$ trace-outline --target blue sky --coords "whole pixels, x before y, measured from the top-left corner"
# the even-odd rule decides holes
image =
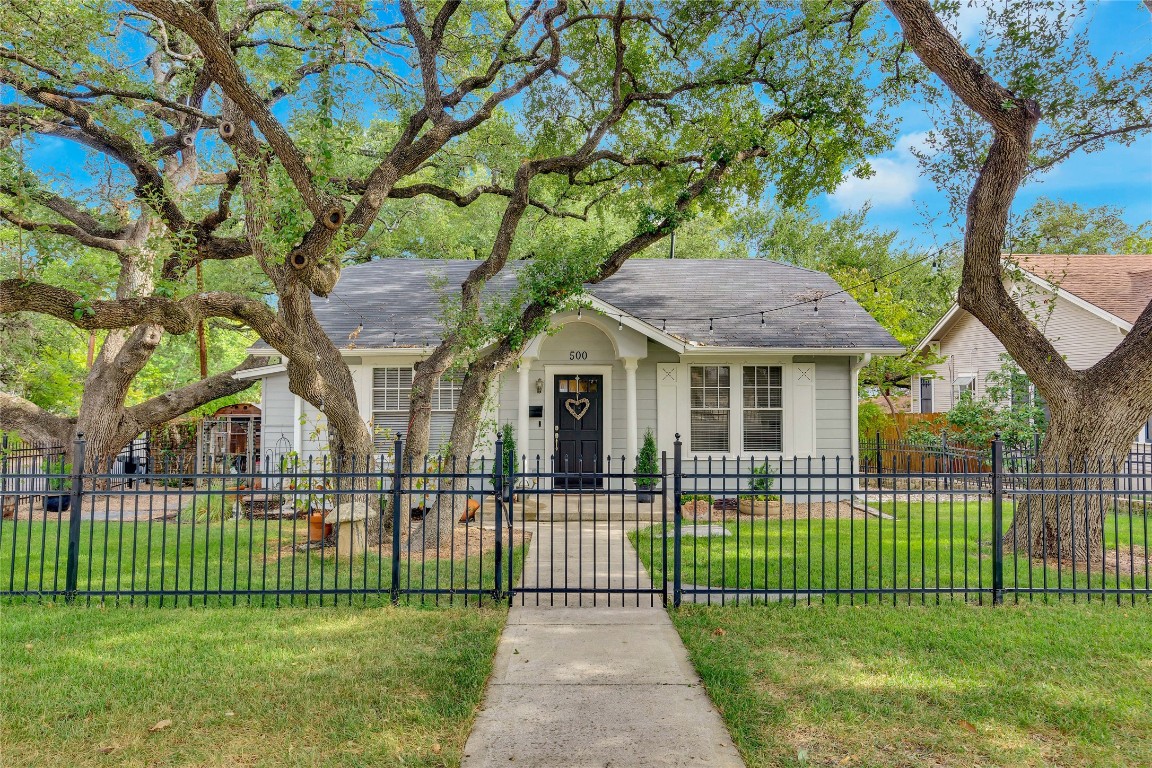
[[[961,231],[951,224],[947,198],[934,187],[930,179],[921,177],[918,165],[908,148],[919,144],[932,125],[918,104],[910,103],[898,113],[902,119],[900,136],[893,150],[869,161],[876,173],[868,179],[849,178],[831,195],[822,195],[816,202],[817,210],[828,216],[870,204],[869,224],[899,232],[900,239],[924,248],[960,237]],[[1152,136],[1145,134],[1128,147],[1112,143],[1100,152],[1075,154],[1052,171],[1026,184],[1018,193],[1013,211],[1020,213],[1028,209],[1039,197],[1056,198],[1089,207],[1108,205],[1120,207],[1127,222],[1135,226],[1152,220]],[[1095,6],[1091,37],[1092,51],[1102,60],[1115,51],[1124,51],[1130,61],[1139,57],[1152,58],[1152,13],[1138,0],[1107,0]],[[959,22],[961,37],[974,31],[980,22],[978,15],[963,7]],[[935,222],[928,220],[934,214],[941,214]]]

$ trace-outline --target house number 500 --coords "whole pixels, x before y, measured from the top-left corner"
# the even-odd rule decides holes
[[[587,351],[570,351],[570,361],[581,360],[587,360],[588,356]]]

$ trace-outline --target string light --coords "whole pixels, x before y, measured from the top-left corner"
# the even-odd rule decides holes
[[[878,297],[879,293],[878,286],[876,281],[874,279],[873,284],[873,295]]]
[[[814,313],[817,314],[819,313],[819,308],[818,301],[817,299],[814,303]]]
[[[622,321],[622,316],[618,318],[618,331],[622,330],[623,326]]]
[[[582,318],[582,307],[581,305],[578,309],[577,315],[578,319]]]
[[[713,319],[709,317],[709,333],[714,333],[713,323]]]
[[[760,323],[761,327],[764,327],[766,323],[765,316],[765,312],[762,311],[760,314]]]
[[[926,263],[930,260],[936,265],[937,254],[941,253],[944,249],[956,244],[955,241],[944,245],[934,253],[928,254],[893,269],[886,273],[864,280],[857,284],[829,293],[822,293],[817,297],[798,300],[790,303],[765,309],[757,309],[728,315],[708,317],[704,316],[688,317],[677,317],[682,321],[700,321],[709,320],[711,326],[713,320],[732,319],[746,317],[798,307],[861,289],[917,265]]]

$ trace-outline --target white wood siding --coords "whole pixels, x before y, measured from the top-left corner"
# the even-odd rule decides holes
[[[261,444],[263,452],[276,458],[276,454],[281,454],[293,450],[291,443],[294,435],[294,397],[288,389],[288,378],[286,373],[278,373],[264,377],[261,381],[263,399],[262,428]]]

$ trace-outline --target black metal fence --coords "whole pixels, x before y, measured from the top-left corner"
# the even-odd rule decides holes
[[[917,472],[896,462],[856,463],[850,458],[683,459],[679,440],[673,455],[640,473],[621,456],[575,466],[565,458],[522,458],[506,467],[500,442],[494,459],[433,459],[415,468],[398,466],[399,440],[391,453],[365,460],[264,461],[258,471],[202,476],[157,461],[124,485],[122,473],[86,469],[82,439],[73,447],[69,473],[9,458],[0,470],[0,594],[8,599],[76,601],[157,606],[236,604],[270,605],[399,602],[479,604],[497,600],[541,604],[653,604],[767,602],[929,603],[950,600],[995,603],[1004,599],[1147,600],[1152,596],[1149,543],[1152,467],[1124,462],[1069,465],[1034,457],[1008,465],[1002,444],[992,443],[988,467],[918,465]]]
[[[850,459],[773,460],[764,464],[689,460],[673,475],[682,504],[675,531],[674,600],[722,603],[747,601],[937,603],[944,600],[998,603],[1047,596],[1071,599],[1147,600],[1152,594],[1149,560],[1149,519],[1152,512],[1152,472],[1137,472],[1130,461],[1070,463],[1034,456],[1009,463],[1002,443],[992,442],[987,465],[949,464],[934,472],[932,460],[915,462],[916,472],[900,462],[863,463],[864,471],[855,471]]]

